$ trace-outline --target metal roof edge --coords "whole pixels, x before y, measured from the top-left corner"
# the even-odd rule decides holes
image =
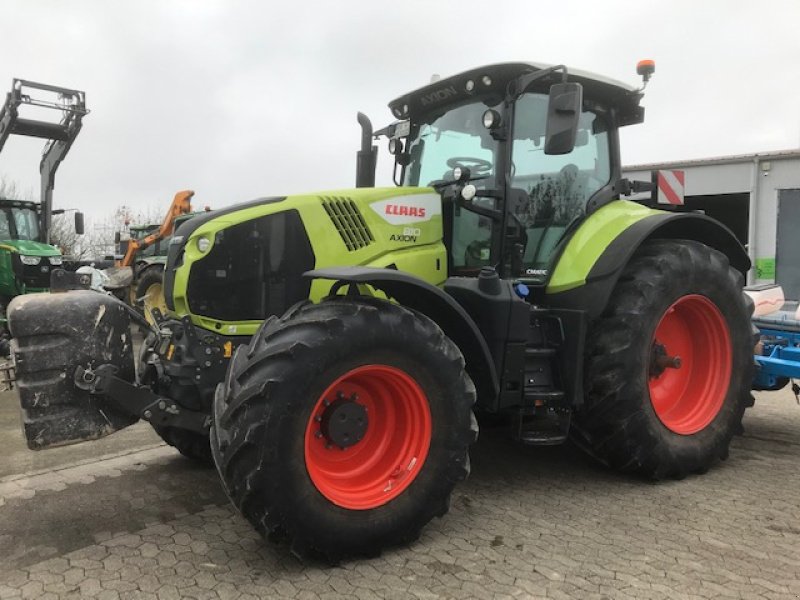
[[[726,164],[747,163],[756,160],[779,160],[796,158],[800,158],[800,148],[795,149],[737,155],[733,155],[696,159],[637,164],[631,165],[626,165],[622,167],[622,171],[643,171],[672,168]]]

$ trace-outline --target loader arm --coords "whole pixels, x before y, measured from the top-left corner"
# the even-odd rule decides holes
[[[124,257],[120,262],[119,266],[133,266],[137,252],[146,248],[171,235],[174,231],[176,219],[181,216],[192,212],[191,199],[195,192],[187,189],[176,193],[171,205],[165,216],[163,221],[158,230],[140,240],[131,239],[129,243]]]
[[[47,139],[40,163],[41,189],[41,211],[40,218],[42,241],[49,244],[52,216],[52,196],[57,168],[69,151],[82,126],[82,119],[89,112],[86,108],[84,92],[65,88],[18,79],[14,79],[11,92],[7,94],[6,102],[0,111],[0,151],[11,134]],[[20,117],[19,110],[22,105],[57,110],[61,112],[60,122],[51,122]],[[57,95],[57,101],[35,99],[28,93],[28,89]]]

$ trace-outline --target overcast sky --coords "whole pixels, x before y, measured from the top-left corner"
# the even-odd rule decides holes
[[[77,207],[98,218],[121,204],[145,207],[166,206],[177,189],[196,189],[198,203],[219,207],[256,197],[353,186],[359,134],[355,113],[364,110],[378,127],[391,121],[386,102],[429,81],[432,72],[445,76],[486,63],[522,60],[563,63],[638,85],[634,64],[641,58],[654,58],[658,67],[645,96],[646,121],[622,133],[623,164],[797,148],[800,140],[800,0],[783,1],[531,1],[302,1],[70,1],[2,0],[0,39],[0,94],[7,92],[13,76],[85,90],[91,113],[56,178],[55,207]],[[0,155],[0,174],[37,194],[40,141],[13,136]],[[389,163],[379,165],[379,181],[389,182]]]

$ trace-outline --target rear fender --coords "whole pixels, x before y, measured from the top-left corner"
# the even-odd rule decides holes
[[[657,211],[628,201],[613,202],[590,216],[570,241],[560,259],[546,290],[546,302],[548,306],[586,311],[590,319],[596,318],[602,313],[623,270],[641,244],[650,239],[681,239],[701,242],[725,254],[731,265],[745,275],[752,265],[743,246],[729,229],[714,219],[698,213]],[[620,216],[617,220],[614,214],[600,215],[613,206]],[[590,239],[596,243],[587,243]]]
[[[107,295],[92,291],[81,290],[54,294],[31,294],[14,298],[8,308],[9,327],[13,337],[11,346],[15,362],[24,433],[29,448],[35,450],[100,438],[135,423],[138,417],[121,411],[104,399],[76,386],[74,381],[76,370],[96,368],[103,363],[117,367],[117,376],[128,381],[134,381],[134,367],[129,313],[124,305]]]

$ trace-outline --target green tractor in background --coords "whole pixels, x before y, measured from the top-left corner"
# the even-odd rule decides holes
[[[414,540],[428,521],[447,512],[452,489],[469,474],[468,450],[479,432],[474,414],[504,417],[515,439],[527,444],[557,444],[571,438],[606,466],[651,478],[678,478],[705,471],[726,455],[750,399],[753,360],[752,307],[741,292],[750,259],[729,229],[699,213],[659,210],[621,198],[647,186],[622,178],[618,128],[643,122],[642,90],[592,74],[529,63],[507,63],[472,69],[403,95],[388,105],[397,120],[376,133],[362,114],[362,148],[357,157],[357,188],[285,197],[266,197],[195,217],[181,226],[171,240],[164,278],[167,313],[159,316],[134,365],[129,325],[138,316],[111,298],[82,290],[16,299],[10,315],[26,437],[32,449],[97,438],[144,418],[185,455],[215,463],[231,501],[263,536],[286,541],[299,556],[320,555],[332,560]],[[388,137],[396,188],[374,188],[375,136]],[[646,83],[655,66],[645,61],[638,68]]]
[[[163,291],[163,273],[167,258],[167,251],[171,236],[168,236],[136,252],[133,268],[133,282],[131,286],[131,304],[136,307],[140,300],[145,315],[155,307],[165,313],[166,307]],[[137,240],[141,240],[158,231],[160,224],[153,224],[148,226],[130,227],[131,237]],[[176,227],[181,223],[176,219]]]
[[[0,112],[0,152],[11,135],[34,137],[47,140],[39,166],[41,179],[41,203],[0,197],[0,309],[3,337],[5,337],[5,308],[10,300],[17,295],[48,290],[50,283],[50,275],[54,268],[61,268],[63,259],[60,249],[51,244],[52,216],[66,211],[52,209],[52,196],[56,171],[70,149],[82,126],[82,119],[87,113],[84,92],[15,78]],[[83,234],[83,213],[75,212],[75,229],[77,234]],[[41,109],[57,111],[59,121],[43,120],[39,118],[45,111]],[[31,96],[36,93],[40,94],[37,99]]]
[[[172,236],[168,235],[151,244],[136,250],[131,267],[133,271],[133,277],[130,292],[130,305],[135,306],[141,306],[146,318],[153,308],[158,308],[162,313],[166,311],[166,306],[163,290],[163,274],[166,263],[169,244]],[[129,228],[130,239],[140,242],[159,231],[161,224],[134,225]],[[194,213],[175,218],[175,228],[194,216]],[[126,241],[119,242],[117,254],[121,256],[126,255]]]
[[[0,303],[6,307],[11,298],[21,294],[44,291],[49,288],[51,271],[55,267],[61,267],[63,258],[59,249],[43,241],[40,226],[40,205],[33,202],[9,199],[0,199]]]
[[[166,306],[163,288],[163,275],[167,257],[167,250],[175,229],[193,216],[191,200],[194,195],[193,190],[184,190],[176,193],[163,218],[161,223],[133,226],[128,227],[126,231],[121,231],[116,234],[117,252],[118,259],[116,266],[129,271],[131,281],[128,291],[128,298],[131,306],[140,307],[146,319],[153,325],[155,310],[165,313]]]

